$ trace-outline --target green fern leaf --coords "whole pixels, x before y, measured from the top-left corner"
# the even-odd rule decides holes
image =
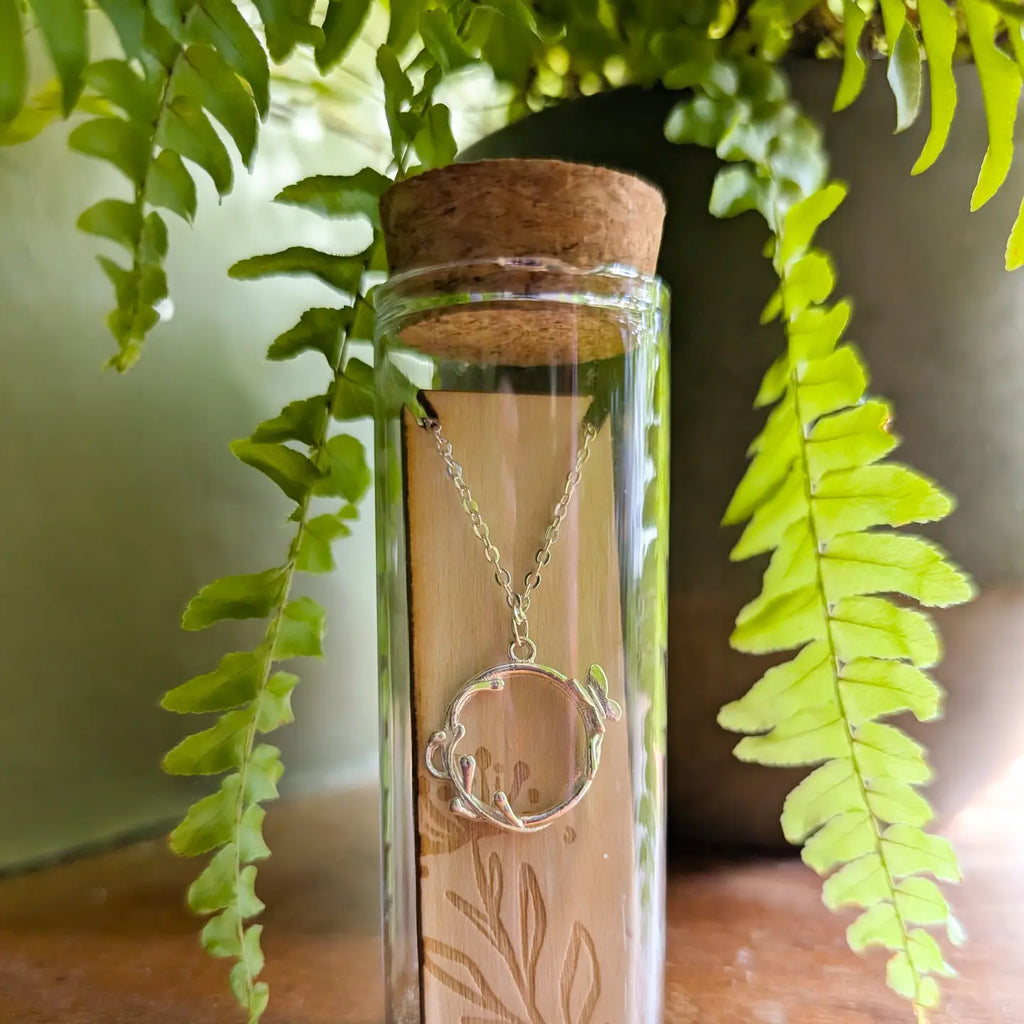
[[[805,841],[801,854],[803,861],[820,875],[828,875],[835,867],[859,859],[875,850],[877,843],[877,835],[870,816],[864,808],[845,811],[833,817]]]
[[[283,660],[294,657],[322,657],[322,642],[325,626],[325,609],[309,597],[302,597],[292,601],[284,607],[277,636],[273,650],[273,660]]]
[[[1024,266],[1024,201],[1023,199],[1006,245],[1005,256],[1005,265],[1007,270],[1014,270]]]
[[[123,200],[107,199],[98,202],[84,211],[78,218],[77,227],[84,232],[113,241],[132,251],[138,246],[142,230],[142,218],[137,207]]]
[[[239,767],[242,762],[247,733],[253,721],[253,712],[251,707],[228,712],[220,717],[214,726],[185,738],[165,755],[162,765],[165,771],[174,775],[204,775],[217,774]]]
[[[332,368],[338,362],[345,333],[352,320],[354,310],[351,306],[340,309],[326,308],[313,308],[303,313],[298,324],[278,337],[269,348],[267,358],[273,361],[287,360],[307,351],[316,351],[322,354]]]
[[[291,704],[291,694],[299,680],[299,676],[286,672],[277,672],[267,682],[265,692],[259,706],[256,719],[256,730],[261,733],[267,733],[294,721],[294,715]],[[319,623],[320,633],[323,629],[322,617]],[[316,636],[318,647],[320,638]]]
[[[293,402],[285,406],[279,415],[258,425],[251,438],[253,442],[265,443],[295,441],[311,446],[315,445],[318,439],[323,433],[328,412],[327,403],[323,396],[315,396]]]
[[[911,23],[905,19],[902,26],[889,60],[887,78],[897,102],[897,121],[896,132],[900,132],[911,126],[916,120],[920,110],[922,90],[922,72],[920,50],[917,33]]]
[[[916,784],[931,780],[931,771],[924,759],[924,751],[921,745],[893,726],[867,721],[855,729],[850,729],[855,765],[860,775],[865,778],[885,777],[893,780]]]
[[[828,298],[835,286],[835,274],[830,258],[820,251],[810,251],[795,260],[781,287],[782,300],[791,317],[795,317],[809,307],[823,302]]]
[[[316,494],[323,497],[340,497],[353,504],[361,500],[369,488],[373,476],[366,461],[364,448],[357,439],[349,435],[336,435],[325,445],[321,469],[327,474],[316,486]]]
[[[63,112],[65,117],[69,116],[76,104],[82,89],[82,75],[88,60],[88,40],[85,5],[79,0],[29,0],[29,5],[46,43],[47,49],[62,86]]]
[[[821,541],[828,541],[840,534],[857,531],[874,526],[900,526],[912,523],[925,523],[943,518],[952,511],[953,503],[951,498],[926,477],[903,466],[887,463],[875,464],[834,471],[822,477],[813,488],[811,501],[818,524],[818,536]]]
[[[887,862],[894,877],[910,876],[926,871],[938,879],[949,882],[960,882],[962,877],[953,848],[947,839],[926,833],[918,827],[902,824],[895,824],[887,828],[880,838]]]
[[[732,217],[747,211],[764,209],[768,201],[767,182],[757,176],[748,164],[720,168],[715,178],[709,202],[709,211],[716,217]]]
[[[283,62],[297,45],[322,46],[324,42],[323,31],[309,22],[313,7],[313,0],[254,0],[266,30],[267,43],[271,58],[278,63]]]
[[[83,73],[84,83],[121,109],[130,118],[140,121],[152,120],[158,114],[159,98],[155,85],[142,77],[127,63],[121,60],[111,59],[97,62],[88,66]]]
[[[187,856],[198,856],[227,843],[233,834],[235,811],[241,788],[241,778],[237,773],[226,777],[217,792],[198,801],[190,808],[184,819],[170,834],[169,841],[171,849],[177,854]]]
[[[256,867],[250,865],[242,869],[236,879],[234,867],[239,854],[234,844],[229,844],[218,852],[188,890],[187,901],[190,909],[196,914],[211,914],[237,904],[239,916],[244,919],[261,913],[265,906],[255,894]]]
[[[899,443],[899,439],[890,431],[891,411],[886,403],[871,399],[856,406],[821,419],[814,424],[806,440],[806,457],[809,471],[814,479],[819,479],[832,470],[850,469],[873,464],[888,455]]]
[[[201,106],[187,95],[176,95],[167,106],[167,116],[162,121],[156,136],[157,143],[171,149],[200,166],[207,172],[220,195],[226,195],[233,187],[233,172],[230,157],[224,145]]]
[[[327,514],[313,518],[308,522],[298,549],[296,564],[299,571],[314,573],[324,573],[332,571],[336,566],[331,546],[336,539],[350,535],[351,529],[336,515]]]
[[[283,774],[284,767],[280,759],[280,750],[269,744],[260,744],[254,748],[246,766],[243,795],[244,801],[249,804],[258,804],[264,801],[275,799],[279,796],[278,784]]]
[[[69,136],[68,145],[74,150],[109,162],[123,173],[137,187],[144,185],[150,153],[150,142],[144,130],[136,123],[116,117],[102,117],[90,120],[76,127]]]
[[[276,202],[292,205],[332,218],[341,218],[359,216],[368,220],[376,228],[380,228],[379,211],[380,198],[392,180],[369,167],[351,175],[319,175],[306,178],[281,190],[275,198]]]
[[[847,942],[855,952],[862,952],[873,946],[879,946],[891,950],[901,950],[906,946],[905,930],[899,917],[894,902],[879,902],[869,908],[852,923],[847,930]]]
[[[923,605],[944,607],[966,602],[972,598],[974,589],[968,577],[949,562],[947,556],[937,545],[917,537],[886,532],[840,534],[828,542],[820,566],[822,582],[828,600],[836,601],[844,597],[883,593],[899,593],[913,598]]]
[[[265,842],[262,833],[263,824],[266,812],[258,803],[252,803],[247,807],[240,820],[238,830],[239,855],[242,861],[247,862],[262,860],[270,856],[270,851]]]
[[[434,103],[429,108],[423,118],[421,127],[412,134],[412,144],[424,168],[434,168],[444,166],[454,161],[458,148],[453,134],[450,111],[446,104]]]
[[[745,737],[733,751],[738,760],[768,765],[801,765],[817,763],[843,756],[849,752],[849,743],[838,706],[833,700],[831,705],[803,708],[764,735]]]
[[[161,707],[180,713],[197,713],[228,710],[249,702],[257,696],[261,683],[262,666],[260,661],[253,652],[233,652],[225,655],[216,670],[196,677],[167,692],[161,701]]]
[[[909,711],[920,721],[929,721],[939,717],[944,694],[938,684],[918,668],[904,662],[871,658],[858,658],[842,666],[839,682],[840,691],[846,715],[852,727],[881,717]]]
[[[286,572],[282,567],[256,574],[225,577],[203,587],[189,603],[183,616],[182,625],[185,630],[200,630],[227,619],[266,618],[280,599],[286,584]]]
[[[957,105],[957,88],[953,70],[953,62],[958,36],[956,15],[944,0],[918,0],[918,9],[922,40],[927,54],[931,101],[931,128],[922,152],[912,169],[913,174],[921,173],[933,164],[945,147]]]
[[[1003,184],[1012,164],[1014,145],[1014,128],[1022,86],[1021,70],[997,45],[994,38],[999,16],[984,0],[961,0],[973,54],[981,84],[989,135],[989,144],[971,201],[971,209],[976,210],[987,202]]]
[[[191,45],[185,51],[178,65],[175,86],[180,95],[190,97],[219,121],[232,137],[246,166],[251,168],[255,152],[257,133],[257,118],[253,98],[243,85],[241,80],[215,49],[207,45]]]
[[[822,306],[836,283],[830,260],[810,247],[819,224],[835,209],[846,191],[836,186],[800,201],[772,222],[779,225],[773,259],[780,278],[779,309],[787,334],[787,352],[769,371],[757,397],[760,405],[776,402],[765,428],[751,446],[752,461],[726,513],[727,522],[747,522],[732,555],[736,559],[772,551],[760,595],[739,612],[731,643],[751,654],[798,648],[793,660],[769,669],[745,696],[723,707],[718,719],[725,728],[747,734],[734,749],[738,758],[762,764],[819,765],[787,798],[781,821],[787,840],[803,844],[803,860],[825,877],[822,896],[828,907],[859,906],[865,911],[847,931],[853,949],[882,944],[892,951],[888,982],[922,1013],[939,1001],[934,977],[948,971],[938,948],[911,939],[912,925],[948,924],[949,907],[928,874],[949,882],[960,876],[950,844],[921,830],[933,813],[916,788],[932,776],[922,746],[879,718],[910,711],[923,721],[938,716],[943,693],[923,670],[940,660],[940,639],[929,616],[880,595],[901,595],[925,605],[948,606],[971,599],[974,585],[937,545],[890,528],[944,518],[954,506],[950,497],[924,475],[885,460],[898,442],[888,429],[891,414],[887,403],[865,397],[869,379],[858,352],[841,338],[849,317],[848,305]],[[909,25],[890,11],[892,34],[898,40]]]
[[[923,826],[933,819],[934,813],[926,799],[908,784],[882,778],[867,781],[867,800],[870,812],[881,821],[888,824],[899,823]]]
[[[323,41],[316,49],[315,59],[319,71],[325,72],[341,62],[363,27],[370,9],[370,0],[330,0],[322,27],[324,37]]]
[[[784,664],[770,668],[743,698],[723,706],[718,715],[718,723],[724,728],[734,732],[758,733],[767,731],[805,707],[828,703],[833,699],[832,671],[827,645],[819,640],[806,645],[794,659]]]
[[[864,799],[858,779],[853,769],[852,758],[844,756],[827,762],[806,776],[786,798],[781,818],[781,824],[785,838],[792,843],[801,843],[837,815],[846,812],[863,810]]]
[[[28,71],[23,42],[23,30],[19,0],[0,0],[0,125],[13,121],[24,105],[28,88]]]
[[[308,457],[283,444],[266,444],[244,439],[232,442],[231,451],[239,460],[261,472],[274,482],[292,501],[301,502],[320,482],[323,476]]]
[[[925,668],[936,664],[940,657],[940,645],[938,635],[929,617],[912,609],[897,606],[887,600],[871,597],[844,598],[828,610],[836,657],[842,661],[852,661],[859,657],[870,657],[886,659],[905,659],[915,666]]]
[[[844,110],[855,101],[862,91],[867,72],[867,64],[860,50],[860,41],[869,16],[854,0],[843,0],[844,53],[842,74],[832,109],[837,112]]]
[[[146,7],[142,0],[97,0],[97,6],[109,20],[117,35],[126,56],[130,59],[140,58],[143,50],[143,39],[146,23]]]
[[[201,0],[190,12],[191,24],[196,40],[210,44],[229,66],[249,84],[260,117],[266,117],[269,110],[269,66],[266,51],[233,0]]]
[[[480,6],[493,10],[512,23],[525,29],[538,39],[549,44],[557,42],[562,37],[562,32],[553,33],[543,30],[536,19],[533,7],[524,0],[480,0]],[[500,28],[495,31],[501,32]]]
[[[366,265],[366,253],[344,256],[324,253],[306,246],[293,246],[279,252],[251,257],[235,263],[229,270],[230,277],[241,280],[252,280],[275,275],[310,274],[332,287],[346,293],[353,293],[357,290]]]
[[[166,149],[160,152],[150,166],[144,198],[151,205],[167,209],[175,213],[188,223],[192,222],[195,216],[197,207],[197,197],[195,183],[179,155],[172,150]]]
[[[473,62],[475,58],[468,52],[457,32],[450,13],[442,7],[425,10],[420,14],[418,25],[419,34],[428,52],[436,65],[443,73],[448,74]]]
[[[208,921],[201,934],[201,940],[205,950],[213,956],[221,958],[242,956],[242,927],[240,915],[236,906],[232,905]]]
[[[891,888],[883,861],[877,852],[871,852],[846,864],[826,879],[823,885],[822,896],[825,905],[833,910],[846,906],[870,907],[891,896]]]
[[[331,400],[331,416],[336,420],[342,421],[366,418],[373,415],[375,400],[374,372],[373,368],[357,359],[352,358],[346,363],[343,373],[337,380]],[[358,317],[352,324],[351,333],[353,337],[358,337]],[[366,303],[360,303],[360,308],[365,308]]]

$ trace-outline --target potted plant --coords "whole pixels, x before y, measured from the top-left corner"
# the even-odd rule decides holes
[[[710,210],[719,218],[756,210],[769,226],[766,253],[774,278],[761,319],[779,323],[784,341],[751,401],[770,410],[724,518],[745,525],[732,554],[738,559],[770,554],[761,594],[739,609],[732,642],[739,651],[786,656],[720,713],[722,726],[747,735],[736,749],[741,758],[762,764],[815,766],[784,802],[783,829],[824,876],[826,903],[863,909],[847,936],[855,950],[878,944],[890,950],[887,980],[923,1020],[941,998],[936,978],[952,971],[928,927],[943,926],[958,941],[959,927],[935,881],[956,881],[960,873],[948,842],[924,830],[932,810],[916,788],[931,775],[922,747],[882,719],[907,710],[924,720],[938,715],[942,693],[927,671],[940,658],[936,627],[914,604],[942,607],[968,600],[973,585],[936,544],[898,529],[944,519],[953,502],[929,477],[887,459],[896,444],[889,403],[869,395],[865,360],[844,338],[851,306],[834,299],[835,263],[813,240],[843,204],[847,187],[830,179],[821,130],[793,98],[783,60],[791,51],[842,60],[836,105],[857,103],[871,55],[882,54],[901,130],[915,123],[925,91],[922,55],[926,53],[932,125],[915,170],[928,168],[945,146],[957,103],[953,57],[973,55],[989,143],[971,203],[980,207],[996,194],[1010,170],[1024,50],[1021,9],[1007,0],[785,4],[778,0],[588,4],[499,0],[392,1],[384,39],[374,40],[392,159],[387,167],[307,178],[282,190],[277,200],[321,215],[363,220],[369,243],[358,253],[340,255],[297,246],[240,260],[230,271],[236,279],[308,273],[342,294],[338,304],[313,308],[269,346],[271,361],[311,353],[327,361],[325,387],[263,422],[231,451],[277,484],[292,503],[289,539],[276,566],[211,582],[188,604],[182,625],[196,631],[230,618],[263,620],[266,632],[252,650],[227,653],[216,668],[168,692],[163,703],[171,711],[219,716],[166,755],[165,770],[186,775],[224,775],[219,790],[195,804],[170,838],[177,853],[212,856],[188,894],[210,953],[232,959],[231,988],[253,1022],[270,999],[262,969],[255,865],[268,854],[260,826],[283,770],[278,749],[260,738],[291,720],[290,695],[299,678],[276,667],[287,658],[320,655],[325,613],[304,591],[304,574],[328,572],[369,474],[360,443],[332,426],[365,416],[373,405],[374,373],[348,346],[372,335],[374,282],[385,268],[377,202],[390,181],[454,160],[457,150],[443,90],[451,76],[482,61],[510,88],[509,117],[628,84],[667,90],[665,132],[671,141],[712,150],[721,162],[711,181]],[[99,257],[116,299],[108,323],[117,345],[110,364],[125,371],[141,356],[168,292],[166,210],[189,221],[198,215],[194,171],[206,173],[223,197],[233,187],[233,162],[214,118],[248,161],[271,100],[270,64],[309,48],[323,72],[343,62],[367,20],[370,0],[330,0],[326,9],[279,0],[259,0],[251,22],[231,0],[99,0],[98,9],[117,33],[122,55],[90,64],[85,4],[0,1],[0,120],[10,138],[33,133],[55,112],[103,108],[69,134],[72,149],[111,162],[126,178],[125,197],[100,200],[81,215],[78,227],[122,248],[121,260]],[[37,25],[61,85],[28,103],[24,31]],[[1019,219],[1005,251],[1008,268],[1024,262]]]

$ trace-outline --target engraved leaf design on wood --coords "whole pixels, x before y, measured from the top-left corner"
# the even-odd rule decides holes
[[[446,897],[459,912],[465,917],[491,942],[491,935],[486,914],[468,900],[452,890],[446,891]]]
[[[594,942],[586,928],[578,920],[573,926],[561,974],[561,1005],[564,1024],[590,1024],[600,996],[601,989],[600,974]],[[589,987],[580,1004],[579,991],[587,986],[587,973],[590,977]],[[573,1012],[574,1002],[579,1007]]]
[[[424,968],[443,985],[473,1005],[493,1014],[500,1020],[509,1024],[524,1024],[520,1018],[506,1007],[491,988],[479,966],[463,952],[436,939],[423,937]],[[469,982],[461,980],[454,972],[461,970],[468,976]]]
[[[520,927],[520,953],[530,1005],[536,1004],[536,979],[538,963],[546,935],[547,925],[547,917],[546,908],[535,871],[529,864],[524,863],[520,868],[519,887]]]
[[[462,819],[448,813],[446,803],[443,808],[436,803],[429,788],[424,799],[420,800],[421,856],[427,856],[454,852],[469,842],[471,837],[469,827]]]

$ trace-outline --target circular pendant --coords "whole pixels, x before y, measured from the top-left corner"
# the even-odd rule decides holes
[[[540,830],[573,808],[587,793],[598,771],[606,721],[617,721],[621,716],[621,707],[608,696],[608,679],[598,664],[590,666],[585,682],[565,676],[553,669],[522,661],[513,661],[486,670],[468,680],[455,695],[448,707],[443,728],[431,735],[426,747],[426,767],[432,776],[450,782],[455,792],[449,805],[452,812],[468,819],[487,822],[505,830],[522,833]],[[586,731],[585,763],[570,781],[569,796],[559,804],[538,813],[517,815],[503,790],[496,792],[488,805],[473,792],[477,767],[476,759],[470,754],[457,755],[456,750],[467,731],[460,719],[468,703],[477,695],[502,693],[510,677],[526,675],[556,686],[576,708]]]

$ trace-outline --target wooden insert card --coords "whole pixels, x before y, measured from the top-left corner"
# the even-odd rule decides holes
[[[629,765],[610,424],[601,427],[527,615],[537,662],[583,682],[592,663],[602,665],[623,717],[607,722],[597,777],[580,802],[544,829],[523,835],[451,812],[452,785],[429,774],[424,757],[432,733],[444,727],[447,705],[465,682],[483,670],[509,662],[510,609],[431,436],[406,414],[405,429],[413,706],[423,1024],[631,1024],[631,956],[633,925],[634,820]],[[577,454],[580,424],[590,399],[568,396],[433,392],[428,395],[516,590],[520,593]],[[573,789],[585,760],[585,728],[578,709],[559,688],[540,678],[513,678],[503,691],[481,693],[466,705],[461,751],[475,755],[474,793],[485,803],[503,791],[517,815],[531,815],[561,803]]]

